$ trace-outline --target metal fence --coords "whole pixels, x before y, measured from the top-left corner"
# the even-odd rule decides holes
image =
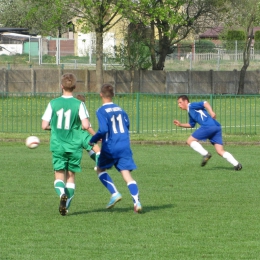
[[[130,132],[136,134],[152,135],[162,133],[172,134],[193,131],[190,129],[179,128],[172,124],[173,119],[177,119],[183,122],[187,122],[187,112],[183,111],[178,108],[176,95],[161,95],[136,93],[134,94],[119,94],[114,98],[114,102],[121,106],[128,113],[130,120]],[[217,115],[217,119],[221,122],[224,134],[260,134],[260,95],[189,95],[191,102],[195,101],[206,100],[212,105]],[[34,134],[44,132],[41,129],[41,118],[49,101],[54,98],[60,96],[60,93],[35,94],[29,93],[0,93],[0,132],[19,133],[27,133]],[[96,109],[102,104],[99,95],[95,93],[80,93],[86,95],[86,105],[90,115],[90,120],[94,129],[97,129],[98,123],[95,114]]]
[[[96,54],[95,45],[92,38],[90,46],[84,39],[77,41],[71,39],[41,38],[36,38],[17,46],[14,44],[1,44],[2,52],[0,49],[0,69],[3,68],[9,69],[35,67],[59,67],[71,69],[76,69],[81,68],[94,70],[96,65]],[[179,47],[175,47],[172,54],[167,55],[164,69],[169,71],[198,70],[240,70],[243,65],[243,50],[241,47],[241,42],[235,41],[231,41],[220,45],[213,44],[213,42],[211,47],[205,47],[198,42],[186,45],[178,44]],[[115,39],[109,48],[105,48],[106,42],[104,42],[104,59],[103,64],[104,70],[109,70],[113,69],[117,70],[124,69],[123,62],[120,63],[114,48],[116,42],[122,42],[118,39]],[[248,70],[259,70],[260,52],[259,44],[251,47],[251,60]],[[4,50],[10,50],[5,53]]]

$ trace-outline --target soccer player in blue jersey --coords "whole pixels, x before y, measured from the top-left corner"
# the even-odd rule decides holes
[[[118,191],[110,176],[108,174],[106,170],[114,166],[121,174],[128,187],[134,203],[134,212],[139,213],[143,210],[139,198],[139,190],[136,181],[132,178],[131,173],[132,170],[136,169],[136,166],[132,156],[132,151],[130,146],[129,127],[129,119],[127,113],[120,107],[112,102],[114,95],[113,85],[109,84],[104,84],[101,88],[100,96],[103,104],[96,112],[99,124],[99,128],[95,135],[90,139],[90,145],[93,145],[102,139],[101,153],[98,162],[97,172],[99,178],[102,183],[108,190],[111,194],[110,200],[106,207],[108,209],[113,207],[116,203],[122,199],[121,195]]]
[[[194,131],[191,136],[187,139],[187,143],[190,147],[203,156],[201,166],[205,166],[212,155],[206,150],[202,146],[198,141],[201,140],[205,140],[209,139],[210,143],[214,145],[216,152],[234,166],[234,169],[238,171],[242,169],[242,165],[228,152],[224,150],[223,145],[221,124],[215,120],[216,115],[209,103],[207,101],[195,102],[190,103],[188,96],[184,95],[178,96],[178,105],[180,109],[188,111],[189,119],[189,123],[181,123],[177,120],[173,121],[175,125],[185,128],[192,128],[198,123],[201,127]]]

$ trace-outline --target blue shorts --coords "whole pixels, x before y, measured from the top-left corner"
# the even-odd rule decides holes
[[[99,168],[104,169],[109,169],[113,167],[114,166],[118,171],[127,170],[131,171],[137,168],[135,163],[132,157],[114,158],[107,158],[106,156],[102,156],[102,151],[98,160],[98,164]]]
[[[211,126],[203,127],[203,126],[199,128],[192,133],[192,137],[196,138],[198,140],[205,140],[209,139],[212,145],[213,144],[218,144],[223,145],[222,136],[222,131],[221,126]]]

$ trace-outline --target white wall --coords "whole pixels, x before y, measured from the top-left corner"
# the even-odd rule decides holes
[[[0,47],[3,47],[1,48],[0,49],[0,55],[4,54],[9,55],[22,54],[23,52],[23,44],[0,44]]]
[[[96,37],[95,33],[86,33],[88,34],[79,33],[78,36],[78,56],[91,56],[93,52],[94,54],[96,51]],[[114,50],[115,42],[114,33],[109,33],[109,32],[104,34],[103,45],[103,50],[105,54],[115,55],[114,54]]]

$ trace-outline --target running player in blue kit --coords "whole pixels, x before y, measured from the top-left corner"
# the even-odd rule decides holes
[[[178,106],[183,110],[187,110],[189,117],[189,123],[181,123],[177,120],[173,121],[175,125],[180,127],[187,128],[194,128],[197,122],[201,127],[194,131],[191,136],[187,139],[187,143],[190,147],[203,156],[201,166],[205,166],[212,155],[206,150],[202,146],[198,141],[201,140],[205,140],[209,139],[212,145],[214,145],[215,149],[220,156],[224,158],[233,165],[235,170],[237,171],[242,169],[242,165],[234,158],[232,154],[224,150],[223,145],[221,124],[215,120],[216,116],[210,105],[207,101],[195,102],[190,103],[188,96],[184,95],[178,96]]]
[[[133,159],[132,152],[130,145],[129,128],[130,123],[127,113],[120,107],[112,102],[112,98],[114,97],[114,92],[112,84],[104,84],[101,88],[100,96],[103,104],[96,112],[99,124],[99,129],[89,142],[92,146],[100,140],[102,140],[102,144],[100,156],[98,162],[97,171],[99,178],[102,183],[108,190],[111,194],[111,198],[106,208],[111,208],[123,198],[116,188],[111,178],[108,174],[106,170],[114,166],[121,174],[128,187],[134,203],[134,212],[139,213],[143,210],[139,198],[139,190],[136,181],[131,177],[131,171],[137,168]]]

